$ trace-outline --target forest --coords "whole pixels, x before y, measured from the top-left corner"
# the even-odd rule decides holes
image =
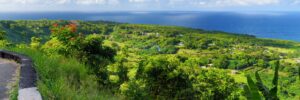
[[[3,49],[18,52],[27,55],[33,59],[39,77],[38,84],[38,88],[44,99],[57,100],[96,100],[103,99],[150,100],[154,99],[161,100],[169,99],[206,100],[259,100],[263,99],[270,100],[300,100],[300,43],[292,41],[258,38],[252,35],[228,33],[219,31],[209,31],[176,26],[167,26],[123,23],[104,21],[84,21],[74,20],[70,21],[62,20],[19,20],[15,21],[3,20],[0,23],[0,47]]]

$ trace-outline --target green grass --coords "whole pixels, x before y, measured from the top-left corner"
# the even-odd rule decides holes
[[[18,66],[16,70],[16,72],[13,79],[13,82],[11,83],[10,84],[9,99],[12,100],[18,100],[18,92],[19,88],[20,70],[19,64],[17,64]]]
[[[48,100],[103,100],[120,99],[120,97],[112,94],[111,92],[104,88],[102,88],[97,85],[97,81],[95,76],[89,74],[89,71],[85,65],[80,63],[76,60],[71,58],[67,58],[59,56],[49,55],[51,56],[45,55],[37,50],[34,50],[26,48],[10,48],[6,50],[8,50],[24,54],[30,57],[34,62],[34,66],[37,72],[38,76],[38,83],[37,81],[38,88],[42,95],[43,99]]]
[[[237,83],[247,83],[246,75],[242,72],[238,72],[238,74],[231,74],[231,75]]]

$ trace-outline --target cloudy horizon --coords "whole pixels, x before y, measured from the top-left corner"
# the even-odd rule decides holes
[[[300,11],[300,0],[0,0],[0,12],[9,12],[40,11],[77,11],[90,12],[113,11],[207,11],[205,10],[212,11],[238,11],[242,10],[265,11]]]

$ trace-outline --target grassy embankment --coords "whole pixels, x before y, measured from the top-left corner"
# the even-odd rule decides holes
[[[50,99],[51,100],[55,99],[64,100],[99,100],[104,99],[102,100],[113,99],[118,99],[119,97],[112,95],[109,91],[105,89],[101,89],[97,84],[97,80],[96,80],[95,76],[89,74],[87,67],[83,64],[80,63],[76,60],[71,58],[67,58],[59,56],[51,56],[45,55],[41,52],[27,48],[7,48],[6,50],[17,52],[29,56],[34,62],[34,66],[37,72],[39,78],[38,79],[37,86],[43,97],[46,100]],[[16,99],[17,95],[17,92],[12,92],[11,99]]]

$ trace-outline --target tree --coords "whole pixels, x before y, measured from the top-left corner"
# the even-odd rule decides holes
[[[162,99],[207,99],[212,99],[217,100],[231,97],[235,92],[239,90],[238,86],[232,77],[228,75],[226,71],[221,70],[217,69],[202,69],[196,64],[181,64],[181,60],[178,56],[170,55],[160,55],[154,56],[141,61],[136,74],[137,74],[136,78],[124,83],[120,86],[121,92],[130,98],[135,98],[138,96],[147,95],[147,94],[151,97],[145,97],[143,98]],[[137,91],[141,91],[138,94]],[[141,86],[136,86],[139,84]]]
[[[108,47],[102,45],[104,39],[101,35],[95,34],[84,36],[81,34],[77,32],[77,25],[74,23],[67,23],[69,24],[62,26],[64,25],[54,24],[51,28],[51,40],[47,42],[43,48],[44,51],[49,51],[50,53],[54,52],[58,52],[58,54],[61,54],[67,56],[76,57],[76,58],[90,66],[94,74],[96,74],[98,78],[99,82],[105,84],[105,81],[109,80],[108,79],[107,70],[106,66],[112,61],[115,54],[116,54],[115,50],[112,49]],[[116,79],[116,77],[111,77],[112,79]],[[51,48],[52,49],[47,49],[47,48]]]
[[[230,63],[227,56],[223,55],[220,56],[220,57],[216,59],[213,63],[214,66],[220,68],[227,69],[229,64],[230,64]]]
[[[6,35],[6,32],[1,30],[0,31],[0,40],[4,40]]]
[[[257,66],[259,67],[263,67],[263,68],[267,67],[267,65],[263,59],[259,59],[257,62]]]
[[[64,26],[60,25],[56,23],[57,24],[53,24],[53,25],[50,30],[51,30],[51,37],[55,37],[59,40],[66,44],[74,42],[78,37],[79,39],[80,34],[76,33],[77,31],[77,25],[73,23],[70,23]]]
[[[32,37],[31,36],[31,40],[30,47],[34,49],[38,49],[40,45],[41,39],[42,38]]]

